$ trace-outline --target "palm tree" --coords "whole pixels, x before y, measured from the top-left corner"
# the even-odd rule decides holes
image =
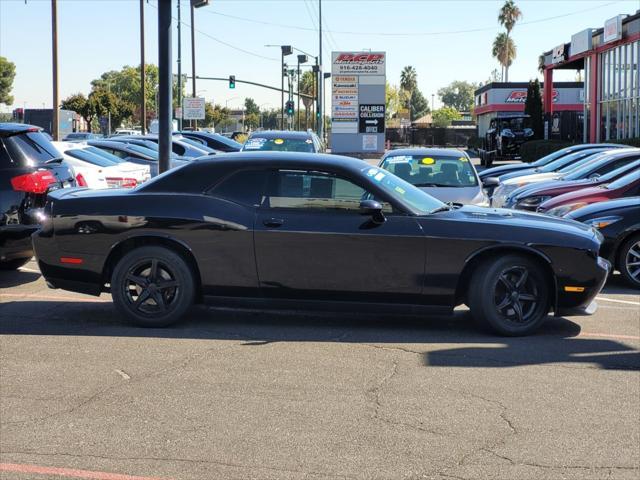
[[[315,89],[316,88],[315,81],[315,76],[313,72],[309,71],[305,71],[300,80],[300,92],[311,96],[315,98],[316,94]],[[305,109],[305,129],[309,128],[309,109],[313,104],[314,100],[312,99],[314,98],[302,97],[302,101],[304,105]]]
[[[400,85],[401,91],[405,92],[404,98],[406,99],[406,108],[411,109],[411,98],[413,93],[417,87],[417,72],[413,66],[405,66],[401,72],[400,79]]]
[[[504,74],[502,77],[504,81],[508,81],[507,71],[509,66],[511,65],[516,56],[517,51],[514,41],[505,33],[499,33],[495,39],[492,46],[492,56],[497,59],[502,66]]]
[[[499,12],[498,19],[499,23],[505,27],[506,30],[507,44],[510,39],[510,34],[518,20],[522,19],[522,13],[516,4],[514,0],[506,0]],[[508,70],[509,66],[515,57],[515,44],[513,44],[514,55],[510,62],[505,65],[505,81],[508,81]]]

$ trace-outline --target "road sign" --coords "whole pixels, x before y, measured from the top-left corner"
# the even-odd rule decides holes
[[[183,120],[205,120],[205,99],[202,97],[184,97],[183,100]]]
[[[384,133],[385,129],[385,104],[359,104],[359,133],[373,134],[376,133]]]

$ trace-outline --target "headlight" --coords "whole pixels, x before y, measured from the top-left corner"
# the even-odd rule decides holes
[[[504,129],[501,134],[504,137],[512,138],[516,136],[515,135],[510,129]]]
[[[551,198],[551,196],[545,195],[526,197],[523,199],[516,201],[515,208],[534,209],[538,207],[542,203],[547,200]]]
[[[527,137],[533,136],[534,134],[533,130],[529,128],[526,128],[524,131],[524,135]]]
[[[595,228],[600,229],[604,228],[622,219],[622,217],[616,216],[609,216],[607,217],[602,217],[590,219],[583,222]]]
[[[546,213],[549,215],[560,217],[565,215],[588,204],[584,202],[579,202],[577,203],[569,204],[550,209]]]

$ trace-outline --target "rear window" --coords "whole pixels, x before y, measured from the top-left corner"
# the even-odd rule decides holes
[[[243,148],[244,151],[279,151],[302,152],[314,153],[315,150],[313,142],[311,138],[304,139],[300,138],[267,138],[256,136],[248,139]]]
[[[20,165],[31,166],[39,165],[56,158],[61,158],[60,154],[50,141],[41,132],[28,132],[4,138],[4,143],[7,151],[13,162]]]
[[[116,165],[121,161],[112,161],[100,156],[90,152],[88,152],[83,149],[71,149],[64,152],[70,156],[91,164],[101,167],[108,167]]]

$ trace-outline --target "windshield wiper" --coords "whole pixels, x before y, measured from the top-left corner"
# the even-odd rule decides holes
[[[453,207],[449,204],[446,203],[434,209],[429,212],[429,214],[433,214],[445,211],[449,211],[453,209]]]
[[[46,164],[57,163],[61,163],[64,159],[61,157],[57,157],[50,159],[44,162]]]

